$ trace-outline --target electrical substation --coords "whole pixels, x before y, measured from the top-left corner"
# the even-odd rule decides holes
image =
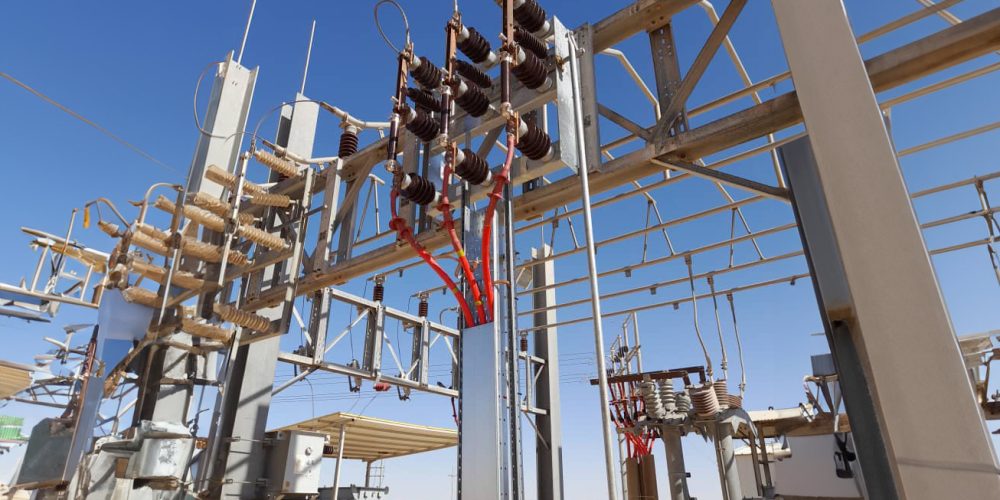
[[[7,499],[415,499],[452,497],[467,500],[1000,499],[1000,468],[989,425],[1000,416],[1000,386],[990,379],[992,361],[1000,356],[1000,330],[957,332],[938,259],[959,255],[994,287],[982,314],[996,326],[1000,277],[997,163],[999,121],[974,123],[901,145],[895,130],[917,127],[892,111],[928,105],[952,91],[988,107],[999,94],[969,89],[1000,71],[1000,7],[955,12],[973,0],[917,0],[874,28],[855,32],[863,4],[831,0],[643,0],[607,2],[608,15],[570,23],[594,7],[583,1],[572,16],[539,0],[459,0],[437,25],[413,21],[416,0],[369,0],[371,17],[339,21],[370,27],[385,79],[363,83],[384,90],[381,115],[362,114],[358,101],[334,102],[306,84],[315,33],[329,28],[312,24],[300,87],[288,89],[284,102],[254,102],[255,86],[269,77],[268,61],[243,56],[259,17],[238,15],[243,43],[206,68],[196,83],[196,139],[188,173],[122,199],[91,186],[79,190],[65,225],[4,235],[4,246],[23,252],[24,237],[38,257],[34,269],[2,269],[1,321],[49,323],[51,350],[32,359],[0,359],[0,450],[22,452],[16,470],[3,471]],[[787,70],[759,79],[733,31],[749,8],[764,9],[783,50],[765,55]],[[914,184],[903,167],[909,159],[945,150],[950,162],[968,141],[982,139],[992,163],[965,177],[946,167]],[[811,353],[793,352],[778,335],[809,336],[787,322],[781,301],[806,296],[804,314],[818,325]],[[438,461],[405,461],[408,475],[427,474],[428,491],[394,487],[395,461],[424,455]],[[706,94],[710,63],[732,74],[727,93]],[[709,24],[706,36],[687,36],[681,18]],[[87,312],[88,323],[63,324],[65,309]],[[781,366],[805,367],[791,379],[767,374]],[[436,30],[442,39],[429,47],[413,34]],[[22,428],[28,406],[48,416]],[[794,403],[771,392],[786,386],[795,390]],[[892,37],[899,42],[874,52],[868,45]],[[490,16],[463,16],[470,3]],[[962,226],[950,240],[933,231]],[[283,397],[295,410],[272,412]],[[574,396],[561,394],[572,378]]]

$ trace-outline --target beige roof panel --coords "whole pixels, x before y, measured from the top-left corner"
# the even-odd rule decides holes
[[[0,361],[0,398],[8,398],[29,387],[32,382],[32,369],[29,367],[4,361]]]
[[[298,430],[323,433],[329,435],[332,452],[325,456],[334,456],[338,447],[341,426],[345,427],[344,459],[372,461],[443,449],[457,445],[457,431],[453,429],[426,426],[340,412],[338,412],[283,427],[276,430]]]

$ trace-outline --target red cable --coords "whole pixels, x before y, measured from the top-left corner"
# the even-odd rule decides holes
[[[464,316],[466,325],[475,325],[472,313],[466,301],[454,282],[438,263],[430,253],[419,243],[415,239],[411,229],[407,225],[406,220],[397,215],[396,202],[398,194],[397,190],[393,189],[390,194],[390,203],[392,218],[390,221],[390,228],[397,231],[398,235],[407,241],[413,249],[434,271],[445,283],[446,287],[450,289],[455,296],[458,302]]]
[[[444,221],[444,226],[448,232],[453,248],[458,256],[465,275],[466,281],[470,284],[471,290],[476,306],[476,311],[479,322],[476,324],[482,324],[486,323],[486,316],[479,286],[465,252],[454,228],[454,222],[448,197],[448,189],[450,182],[451,170],[451,166],[450,162],[445,162],[440,201],[437,209],[442,213]]]
[[[482,253],[484,285],[489,310],[493,312],[494,297],[490,261],[490,241],[492,230],[492,224],[498,200],[502,197],[502,191],[508,181],[508,177],[514,155],[515,145],[515,134],[508,131],[507,140],[507,152],[504,164],[500,173],[496,176],[493,190],[489,196],[490,200],[486,212],[486,217],[484,223],[481,254]],[[513,258],[512,255],[506,258]]]

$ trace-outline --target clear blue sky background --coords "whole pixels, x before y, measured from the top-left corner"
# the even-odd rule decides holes
[[[192,117],[192,94],[201,68],[239,46],[247,2],[7,2],[0,38],[0,68],[113,131],[176,169],[158,167],[6,81],[0,81],[2,196],[0,200],[0,280],[13,284],[32,272],[36,258],[18,228],[23,225],[61,234],[72,209],[102,194],[126,209],[154,181],[180,182],[191,158],[197,134]],[[268,109],[293,97],[299,85],[311,19],[319,22],[306,94],[338,105],[368,120],[387,119],[394,68],[393,56],[374,31],[370,1],[311,2],[260,1],[243,62],[260,68],[249,124],[254,125]],[[809,355],[826,351],[810,283],[804,279],[795,286],[781,285],[736,295],[750,381],[746,407],[792,407],[802,400],[801,377],[809,372]],[[567,499],[599,498],[604,489],[597,392],[583,380],[593,375],[591,324],[583,323],[560,329]],[[391,393],[373,399],[368,389],[359,395],[348,393],[344,378],[316,376],[276,398],[270,415],[273,426],[340,410],[434,425],[452,425],[447,399],[421,395],[400,403]],[[892,110],[893,134],[899,149],[1000,119],[999,76],[990,75]],[[999,327],[998,289],[983,248],[976,248],[934,259],[957,334],[969,334]],[[996,170],[997,132],[905,158],[901,162],[910,188],[916,190]],[[701,363],[692,329],[690,304],[640,313],[646,368],[657,369]],[[786,64],[768,1],[750,2],[731,34],[754,81],[785,71]],[[386,484],[404,498],[448,498],[455,453],[451,450],[386,462]],[[96,313],[65,307],[50,326],[0,318],[1,358],[24,363],[48,347],[40,337],[59,333],[61,324],[95,321]],[[652,109],[614,60],[600,56],[598,90],[601,102],[641,123],[650,123]],[[451,0],[404,0],[418,52],[440,62],[443,46],[442,27],[451,10]],[[723,199],[708,182],[686,181],[654,193],[666,220],[723,204]],[[847,9],[859,34],[919,8],[917,2],[847,0]],[[692,492],[702,498],[719,498],[713,454],[699,437],[686,438]],[[646,203],[638,197],[594,213],[599,240],[642,227]],[[670,229],[676,250],[685,250],[724,239],[730,234],[728,213]],[[711,27],[701,9],[692,9],[676,16],[675,29],[682,67],[688,67]],[[570,27],[597,21],[626,5],[625,1],[583,2],[548,0],[544,5]],[[690,101],[698,105],[741,86],[729,59],[720,53]],[[922,221],[978,209],[973,189],[921,200],[915,207]],[[806,271],[804,260],[797,258],[719,277],[719,289]],[[601,281],[602,290],[611,291],[684,276],[682,260]],[[861,47],[866,58],[945,27],[943,19],[932,17]],[[981,219],[926,232],[931,249],[986,236]],[[390,282],[389,300],[397,307],[415,309],[409,294],[437,283],[422,269]],[[499,13],[492,1],[460,1],[467,23],[491,37],[499,28]],[[751,226],[759,230],[793,221],[789,207],[776,202],[761,202],[745,209]],[[602,271],[639,260],[642,239],[604,248],[598,255]],[[684,285],[604,302],[605,311],[686,296]],[[621,45],[651,86],[653,81],[646,37],[636,36]],[[797,234],[786,232],[759,240],[766,256],[799,249]],[[333,155],[339,134],[336,121],[322,117],[315,152]],[[759,157],[728,169],[759,180],[774,182],[767,157]],[[882,96],[890,96],[996,60],[992,54]],[[557,277],[564,280],[585,274],[585,262],[577,255],[558,262]],[[725,266],[729,254],[724,250],[694,258],[696,273]],[[53,411],[9,404],[0,413],[28,416],[28,426]],[[988,0],[968,0],[952,11],[964,19],[996,5]],[[74,233],[84,243],[108,251],[112,242],[95,229]],[[710,301],[700,302],[702,331],[714,336]],[[0,480],[8,481],[19,453],[0,457]],[[649,237],[649,258],[666,254],[662,238],[656,232]],[[341,329],[350,319],[346,306],[335,309],[330,331]],[[749,99],[693,120],[693,126],[749,104]],[[518,240],[522,257],[541,239],[534,230]],[[584,297],[585,287],[560,288],[560,302]],[[572,248],[565,222],[557,231],[557,250]],[[585,306],[559,310],[560,320],[590,314]],[[620,331],[621,316],[603,321],[608,339]],[[362,470],[353,463],[345,472],[348,483],[363,481]],[[751,246],[737,246],[736,263],[754,259]],[[300,333],[295,328],[282,342],[287,350],[300,345]],[[349,343],[330,355],[340,363],[352,359]],[[616,126],[602,122],[604,140],[624,135]],[[446,355],[439,351],[432,374],[446,373]],[[764,100],[789,89],[788,82],[762,92]],[[447,297],[434,296],[434,310],[453,304]],[[275,129],[273,115],[261,128],[267,136]],[[291,369],[280,365],[277,380],[288,379]],[[361,294],[366,285],[360,280],[347,288]],[[409,333],[399,332],[400,345],[409,346]],[[393,16],[387,15],[390,32],[398,33]],[[734,343],[730,342],[731,368],[736,368]],[[324,483],[333,482],[330,467],[325,468]],[[250,177],[261,179],[264,172],[257,166]],[[360,351],[358,332],[351,337]]]

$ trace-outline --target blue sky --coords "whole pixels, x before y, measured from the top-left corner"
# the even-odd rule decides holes
[[[18,229],[22,225],[62,234],[72,209],[97,196],[108,196],[124,209],[155,181],[180,181],[190,161],[197,135],[192,116],[192,97],[199,72],[240,44],[247,2],[51,2],[7,2],[5,30],[0,31],[0,69],[110,129],[174,168],[157,166],[7,82],[0,80],[0,146],[4,152],[0,169],[5,174],[0,221],[0,282],[15,283],[31,272],[37,258]],[[250,125],[279,102],[292,99],[299,86],[310,22],[316,18],[317,29],[306,93],[373,121],[387,119],[395,67],[393,55],[374,31],[370,2],[260,1],[244,57],[244,65],[260,67]],[[801,377],[809,371],[809,355],[826,351],[810,282],[801,279],[794,287],[784,284],[736,295],[749,375],[747,407],[792,407],[802,400]],[[596,498],[604,484],[596,390],[582,381],[593,374],[591,324],[586,322],[560,329],[567,498]],[[316,376],[276,398],[270,423],[281,425],[324,413],[352,410],[381,417],[445,426],[452,422],[447,399],[420,395],[405,403],[389,395],[349,394],[344,377]],[[999,76],[992,74],[892,109],[893,138],[901,149],[1000,119]],[[983,247],[934,258],[939,280],[957,333],[968,334],[1000,327],[999,291]],[[916,190],[996,170],[997,131],[901,159],[908,186]],[[640,313],[646,368],[658,369],[700,363],[689,304]],[[786,64],[768,1],[751,1],[731,32],[733,40],[755,82],[785,70]],[[426,492],[426,498],[447,498],[454,464],[453,450],[386,462],[386,483],[395,491]],[[40,338],[58,331],[62,324],[93,321],[97,314],[65,306],[51,326],[0,318],[0,338],[6,347],[3,359],[25,362],[48,347]],[[598,91],[601,102],[641,123],[650,123],[652,108],[613,59],[598,56]],[[439,62],[443,51],[442,27],[451,10],[451,0],[404,0],[417,52]],[[724,204],[718,192],[707,182],[688,180],[654,192],[666,220]],[[642,227],[646,210],[642,196],[595,211],[595,234],[600,240]],[[847,0],[847,9],[859,34],[918,9],[918,2]],[[686,250],[724,239],[730,234],[728,212],[669,230],[676,250]],[[718,498],[712,451],[697,437],[685,439],[693,492],[701,498]],[[689,66],[711,27],[701,9],[689,9],[674,20],[681,67]],[[550,1],[543,4],[569,27],[598,21],[627,3]],[[698,105],[741,87],[728,58],[718,55],[689,102]],[[974,190],[969,188],[919,201],[915,206],[921,221],[978,209]],[[604,292],[685,276],[682,259],[601,281]],[[718,277],[721,289],[806,271],[805,261],[796,258]],[[943,20],[933,17],[861,46],[868,58],[947,26]],[[416,309],[409,296],[435,279],[420,268],[390,281],[388,299],[395,307]],[[986,237],[981,219],[925,232],[930,248]],[[750,204],[744,211],[754,230],[762,230],[793,221],[788,206],[769,201]],[[499,13],[492,1],[460,1],[466,22],[489,36],[499,28]],[[640,260],[641,238],[600,250],[599,269],[610,269]],[[604,302],[604,312],[686,296],[685,285]],[[646,37],[638,35],[620,45],[649,84],[653,83]],[[334,154],[339,133],[335,120],[320,118],[315,154]],[[799,249],[797,234],[787,231],[759,240],[765,256]],[[727,169],[758,180],[773,182],[768,158],[760,156]],[[880,96],[888,97],[997,60],[992,54]],[[725,267],[729,254],[724,250],[694,257],[695,273]],[[579,254],[557,262],[559,280],[585,275],[586,263]],[[963,19],[996,5],[988,0],[968,0],[952,10]],[[73,234],[85,243],[108,251],[112,242],[93,228]],[[51,411],[10,404],[0,412],[26,416],[31,424]],[[699,302],[700,325],[707,336],[715,334],[710,301]],[[694,126],[750,104],[747,99],[692,120]],[[536,229],[519,237],[518,250],[523,256],[542,239]],[[586,287],[572,285],[557,292],[561,302],[586,296]],[[656,232],[649,237],[649,258],[665,255],[663,238]],[[589,315],[589,306],[561,308],[560,320]],[[557,229],[556,250],[572,248],[565,222]],[[331,321],[331,332],[338,331],[351,319],[342,305]],[[752,247],[743,243],[734,250],[737,264],[754,258]],[[603,321],[608,340],[620,331],[622,316]],[[300,334],[294,328],[282,342],[287,351],[300,345]],[[448,297],[434,296],[432,317],[453,303]],[[601,122],[604,140],[624,135],[616,126]],[[346,481],[363,481],[361,469],[352,463],[346,470]],[[344,344],[330,358],[343,362],[351,358],[350,344]],[[760,93],[764,100],[789,90],[788,82]],[[0,471],[11,471],[16,455],[0,456]],[[362,294],[367,285],[359,279],[346,289]],[[443,375],[445,358],[438,353],[434,374]],[[394,17],[386,15],[389,33],[400,33]],[[273,116],[260,128],[268,136],[275,128]],[[279,365],[278,381],[290,377],[290,367]],[[729,343],[730,367],[735,370],[735,344]],[[408,333],[398,333],[401,345],[408,346]],[[332,482],[332,471],[324,470],[324,483]],[[994,199],[1000,199],[997,187],[988,185]],[[357,331],[351,337],[360,350]],[[748,195],[732,190],[738,200]]]

